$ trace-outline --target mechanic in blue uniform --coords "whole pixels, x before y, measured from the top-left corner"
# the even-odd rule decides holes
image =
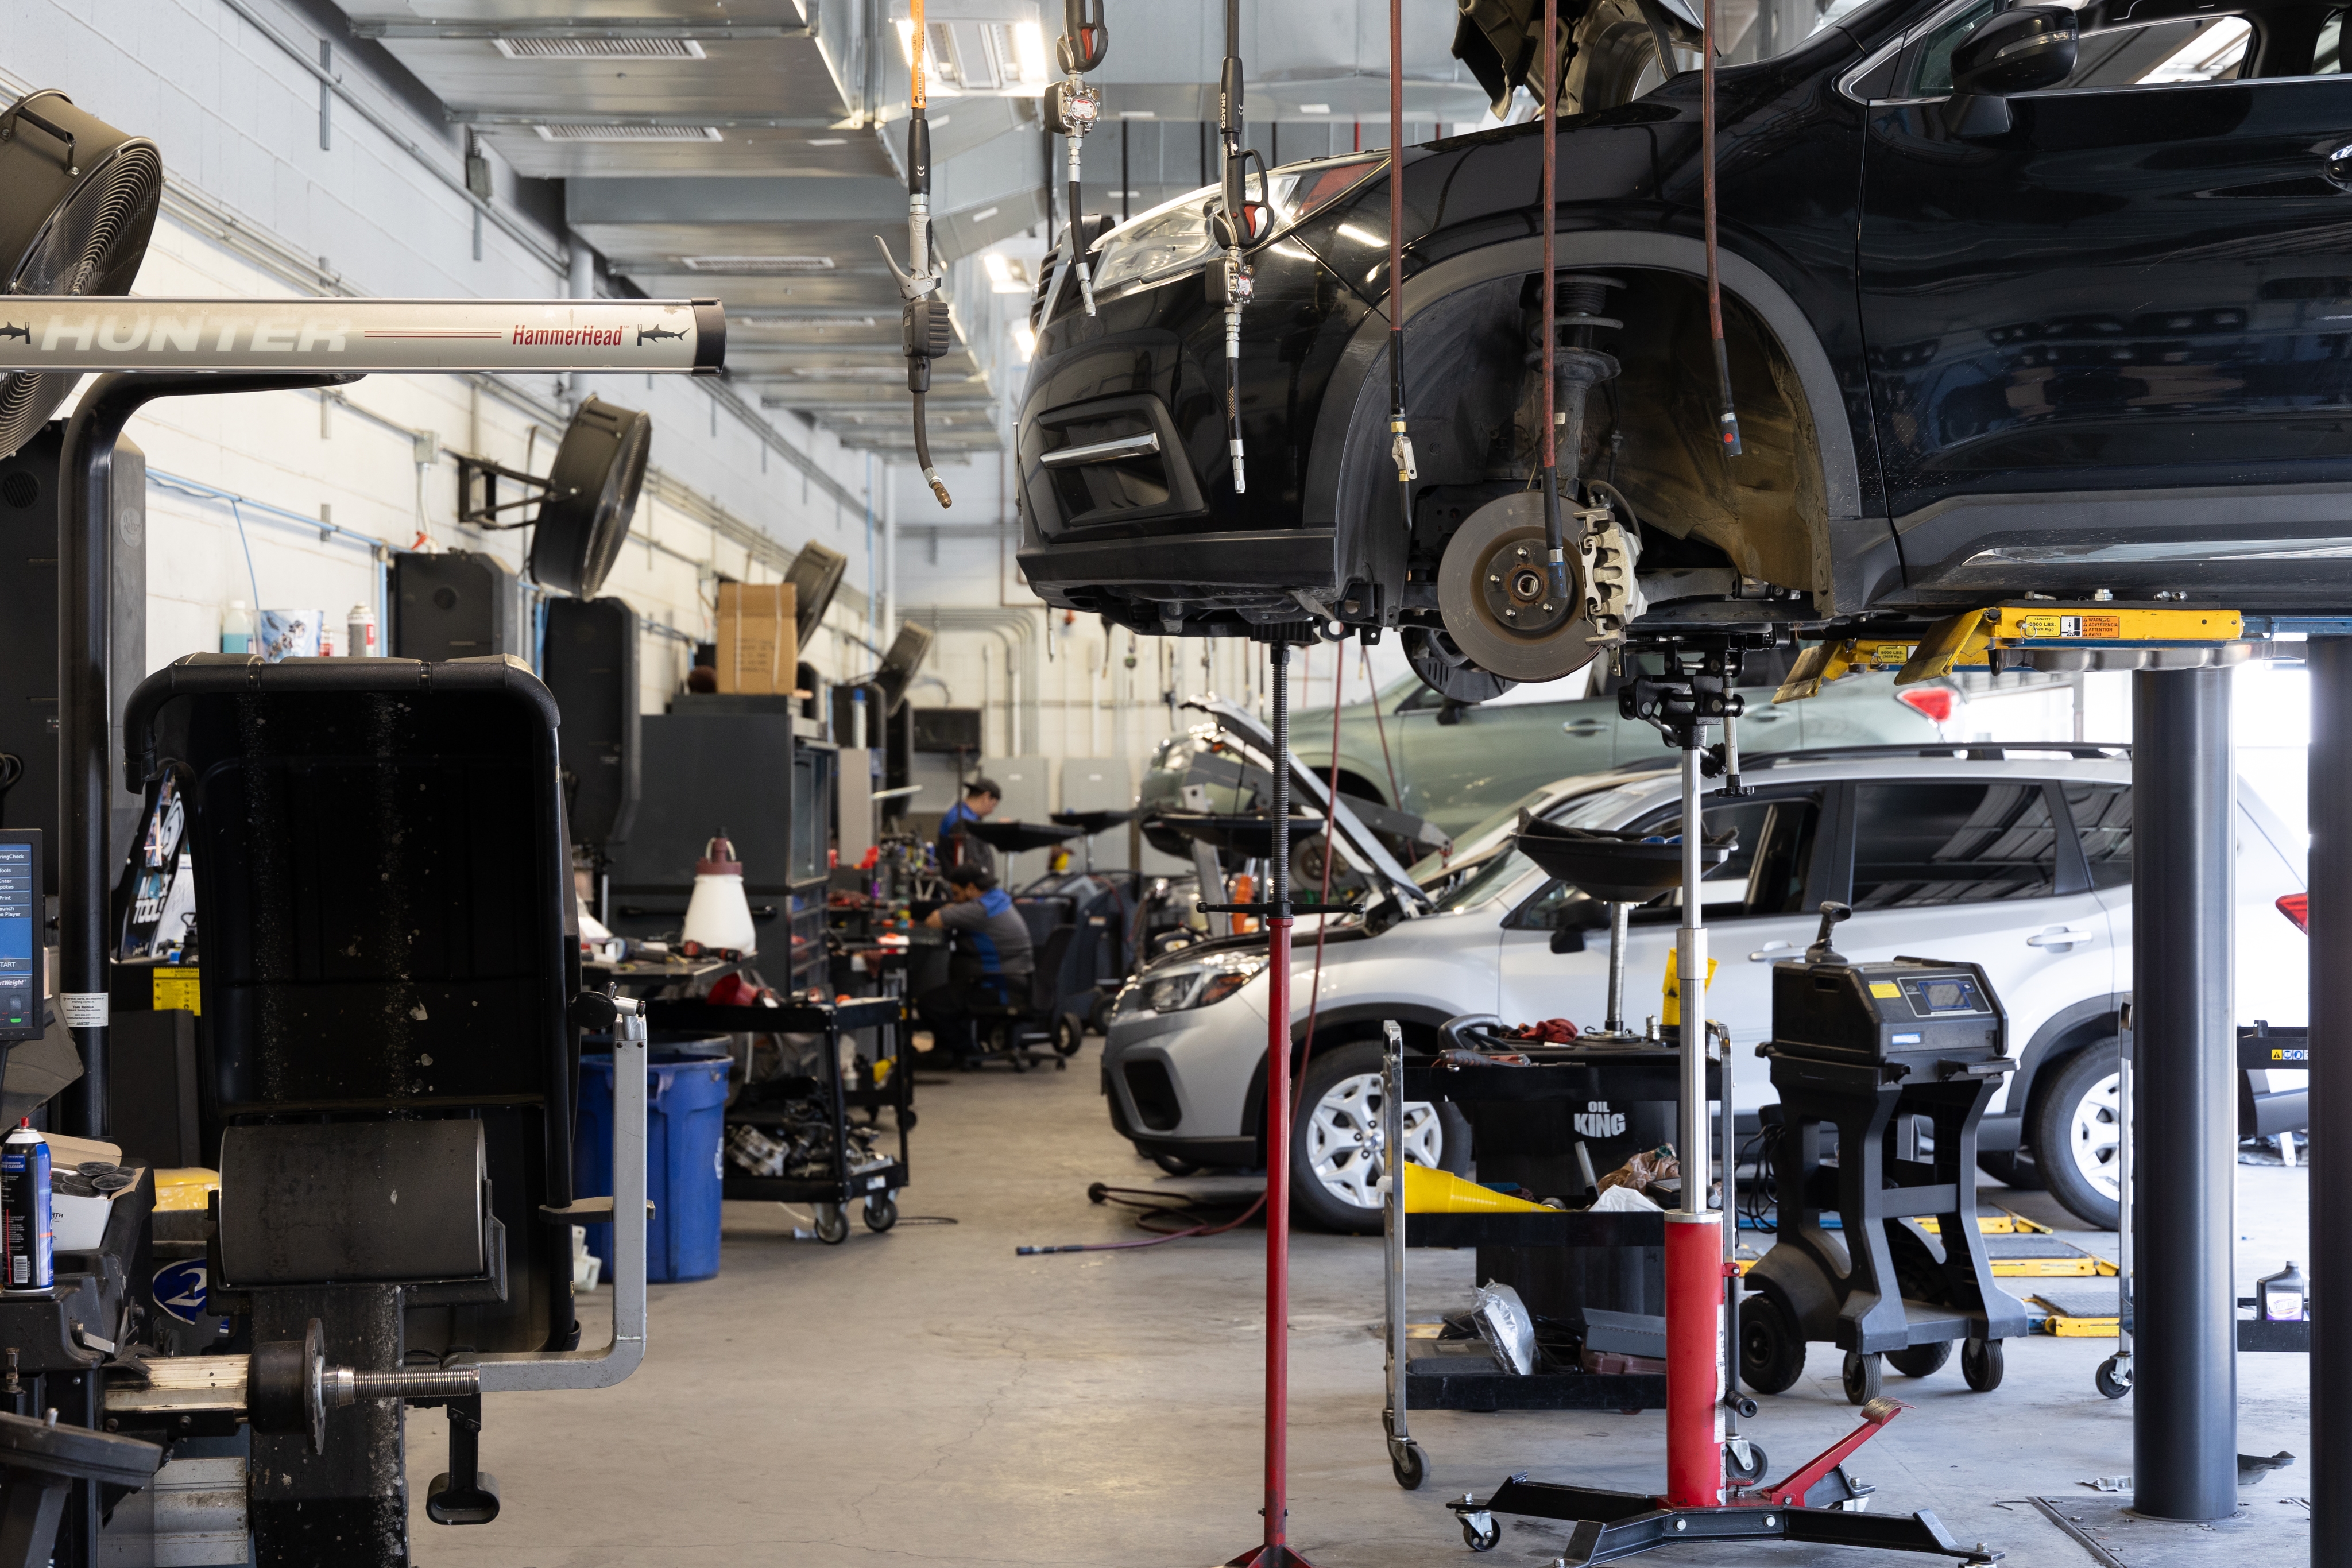
[[[966,863],[946,873],[952,900],[926,917],[924,925],[952,934],[949,983],[925,991],[917,1000],[919,1015],[934,1034],[935,1044],[960,1055],[976,1049],[971,1011],[978,1005],[1025,1004],[1035,963],[1027,925],[991,872]]]
[[[937,836],[937,861],[943,873],[958,865],[972,865],[992,873],[996,870],[993,848],[963,831],[966,824],[986,818],[995,810],[1002,800],[1002,789],[992,780],[983,777],[971,779],[963,789],[963,799],[943,814]]]

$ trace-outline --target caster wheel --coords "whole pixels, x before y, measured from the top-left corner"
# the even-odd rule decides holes
[[[1462,1531],[1465,1543],[1472,1552],[1483,1553],[1493,1550],[1500,1543],[1501,1529],[1489,1513],[1481,1511],[1460,1515]]]
[[[1031,1064],[1028,1056],[1015,1053],[1011,1060],[1015,1073],[1024,1073],[1028,1071]]]
[[[821,1242],[830,1247],[845,1242],[850,1231],[849,1220],[843,1206],[832,1204],[816,1205],[815,1235]]]
[[[1426,1473],[1425,1456],[1417,1444],[1408,1439],[1402,1442],[1391,1439],[1390,1446],[1392,1473],[1401,1489],[1410,1491],[1418,1490],[1423,1482]]]
[[[1886,1363],[1899,1373],[1910,1377],[1924,1378],[1932,1375],[1946,1364],[1952,1352],[1952,1342],[1937,1342],[1912,1346],[1886,1354]]]
[[[1067,1071],[1068,1061],[1064,1059],[1057,1058],[1054,1064],[1056,1071]]]
[[[864,1221],[869,1230],[877,1234],[889,1230],[898,1221],[898,1214],[893,1197],[886,1192],[870,1195],[864,1204]]]
[[[1752,1486],[1763,1479],[1769,1465],[1769,1458],[1761,1446],[1750,1441],[1744,1444],[1727,1444],[1725,1451],[1726,1474],[1731,1483],[1739,1487]],[[1748,1457],[1744,1464],[1741,1459],[1743,1448]]]
[[[1769,1297],[1760,1293],[1749,1296],[1740,1308],[1740,1381],[1762,1394],[1778,1395],[1791,1387],[1804,1371],[1806,1346],[1784,1312]]]
[[[2110,1357],[2100,1364],[2095,1375],[2095,1385],[2100,1395],[2111,1401],[2129,1396],[2133,1388],[2129,1368],[2117,1357]]]
[[[1065,1014],[1056,1020],[1054,1030],[1053,1048],[1057,1054],[1065,1058],[1076,1056],[1082,1047],[1086,1030],[1086,1021],[1075,1014]]]
[[[1842,1380],[1844,1393],[1852,1405],[1861,1406],[1880,1396],[1883,1385],[1882,1356],[1876,1354],[1848,1353],[1843,1359]]]
[[[960,1071],[967,1072],[976,1071],[981,1064],[977,1055],[968,1054],[959,1059],[958,1067]]]
[[[1963,1375],[1968,1386],[1976,1393],[1990,1392],[2000,1385],[2004,1371],[2004,1359],[2001,1341],[1969,1339],[1963,1343],[1960,1357]]]

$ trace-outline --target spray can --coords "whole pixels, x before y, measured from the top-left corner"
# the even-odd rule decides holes
[[[380,657],[383,651],[378,643],[376,616],[373,606],[364,603],[353,605],[347,614],[345,652],[349,656]]]
[[[0,1290],[11,1294],[47,1293],[54,1286],[54,1233],[51,1211],[51,1151],[44,1137],[25,1120],[0,1143],[0,1262],[5,1262],[5,1275]]]

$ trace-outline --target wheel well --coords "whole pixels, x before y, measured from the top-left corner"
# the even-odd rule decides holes
[[[1339,1021],[1318,1020],[1312,1049],[1318,1054],[1334,1048],[1367,1040],[1378,1041],[1385,1039],[1383,1019],[1369,1018]],[[1262,1161],[1264,1140],[1264,1112],[1267,1082],[1266,1060],[1262,1051],[1254,1071],[1244,1110],[1241,1133],[1259,1141]],[[1409,1054],[1432,1055],[1437,1049],[1438,1035],[1436,1024],[1401,1017],[1397,1019]],[[1293,1030],[1292,1054],[1292,1082],[1296,1086],[1308,1049],[1303,1026]]]
[[[1383,789],[1376,783],[1351,770],[1342,768],[1338,773],[1338,791],[1343,797],[1364,800],[1379,805],[1386,806],[1391,804]]]
[[[2020,1131],[2020,1147],[2036,1153],[2032,1145],[2032,1131],[2046,1102],[2050,1087],[2063,1070],[2067,1061],[2083,1051],[2119,1034],[2119,1019],[2115,1013],[2102,1013],[2074,1023],[2046,1043],[2032,1066]]]

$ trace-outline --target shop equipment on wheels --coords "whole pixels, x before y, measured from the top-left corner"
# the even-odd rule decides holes
[[[1999,1289],[1975,1212],[1979,1122],[2016,1063],[2007,1055],[2006,1018],[1980,966],[1906,956],[1882,963],[1851,963],[1833,950],[1832,929],[1853,912],[1824,903],[1819,937],[1802,959],[1773,966],[1772,1039],[1763,1046],[1784,1118],[1772,1157],[1779,1209],[1778,1242],[1748,1275],[1752,1297],[1742,1316],[1742,1374],[1763,1393],[1781,1393],[1802,1373],[1805,1341],[1832,1343],[1845,1350],[1844,1391],[1856,1406],[1879,1396],[1883,1357],[1913,1376],[1935,1372],[1958,1341],[1968,1386],[1988,1392],[2002,1380],[2002,1341],[2029,1332],[2025,1306]],[[1841,1215],[1842,1232],[1833,1238],[1821,1224],[1825,1207]],[[1823,1129],[1835,1129],[1837,1163],[1824,1161]],[[1910,1221],[1932,1216],[1940,1222],[1934,1239]]]
[[[1930,1512],[1895,1518],[1813,1506],[1814,1490],[1902,1408],[1891,1400],[1873,1399],[1862,1409],[1863,1423],[1828,1449],[1769,1485],[1738,1486],[1727,1475],[1724,1281],[1732,1266],[1725,1257],[1721,1209],[1710,1207],[1708,1097],[1704,1030],[1687,1026],[1681,1031],[1679,1110],[1682,1178],[1678,1207],[1665,1217],[1667,1471],[1664,1493],[1626,1493],[1511,1478],[1483,1501],[1469,1494],[1453,1505],[1468,1540],[1482,1551],[1500,1541],[1497,1512],[1572,1521],[1564,1568],[1612,1561],[1682,1541],[1777,1539],[1932,1553],[1979,1565],[1996,1560],[1987,1546],[1958,1544]],[[1620,693],[1621,712],[1651,722],[1682,753],[1681,916],[1675,966],[1686,1020],[1702,1017],[1708,971],[1704,912],[1703,764],[1711,749],[1718,769],[1731,761],[1728,747],[1706,747],[1706,729],[1737,719],[1741,634],[1670,643],[1656,675],[1630,667]],[[1727,1143],[1727,1176],[1737,1151]]]

